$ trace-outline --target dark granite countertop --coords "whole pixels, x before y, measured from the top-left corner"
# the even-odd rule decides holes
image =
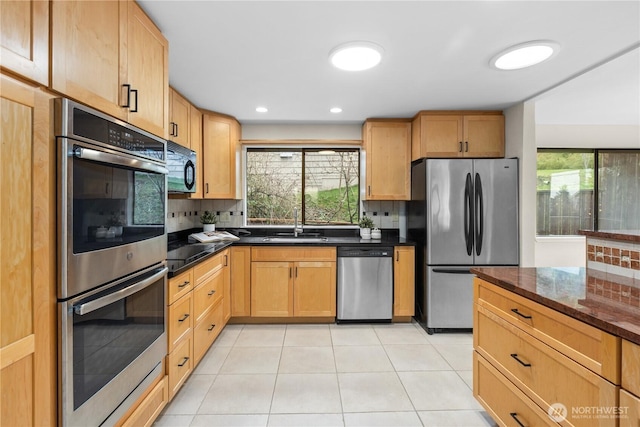
[[[606,239],[624,241],[636,243],[640,243],[640,231],[636,230],[620,231],[601,231],[579,230],[578,233],[585,236],[590,237]]]
[[[470,270],[478,277],[503,288],[607,332],[640,345],[640,280],[589,269],[575,267],[563,268],[478,267]]]

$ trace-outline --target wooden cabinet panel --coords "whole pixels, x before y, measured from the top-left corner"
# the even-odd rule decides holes
[[[256,246],[251,248],[251,261],[285,261],[289,262],[300,261],[336,261],[336,247],[276,247],[278,248]]]
[[[590,369],[615,384],[620,384],[620,339],[614,336],[531,301],[476,278],[474,282],[476,297],[478,305],[489,308],[493,312],[564,354]]]
[[[49,1],[27,0],[15,1],[2,0],[0,4],[0,65],[4,68],[45,86],[49,86]]]
[[[196,286],[201,284],[211,276],[215,274],[225,266],[225,259],[226,251],[217,253],[217,254],[201,262],[194,267],[193,270]]]
[[[523,393],[481,356],[473,352],[473,369],[475,373],[473,387],[473,393],[476,398],[499,425],[511,425],[516,426],[520,423],[525,426],[558,426],[548,416]]]
[[[191,373],[193,369],[193,334],[189,334],[179,344],[167,357],[167,370],[169,386],[169,400],[172,399]]]
[[[153,388],[131,415],[127,419],[122,425],[122,427],[150,427],[166,405],[169,399],[168,396],[168,377],[164,376]]]
[[[640,399],[624,390],[620,390],[620,402],[619,406],[624,413],[620,414],[620,427],[636,427],[640,426]]]
[[[126,74],[127,19],[129,3],[125,0],[113,1],[77,1],[51,0],[51,34],[52,88],[70,97],[111,115],[126,121],[128,116],[128,110],[121,107],[125,101],[121,90]]]
[[[244,247],[231,247],[231,290],[230,294],[231,304],[231,317],[251,316],[251,247],[246,246]]]
[[[286,317],[293,316],[293,267],[292,263],[286,262],[252,262],[251,267],[251,315],[255,317]]]
[[[197,108],[190,104],[190,128],[189,132],[191,149],[196,152],[196,191],[188,196],[193,199],[203,199],[203,154],[202,131],[202,113]]]
[[[137,91],[135,97],[135,109],[129,109],[129,122],[160,137],[167,138],[168,134],[169,100],[168,69],[168,42],[155,25],[135,2],[129,2],[128,21],[127,68],[127,82]]]
[[[393,316],[413,316],[415,311],[415,248],[410,246],[397,246],[394,252],[394,297]]]
[[[187,148],[191,148],[190,130],[191,126],[190,119],[191,105],[188,101],[172,88],[169,88],[170,92],[170,108],[169,139]]]
[[[224,286],[224,269],[218,269],[213,275],[209,276],[193,290],[193,310],[195,321],[199,322],[204,314],[214,305],[223,298]]]
[[[632,343],[626,340],[622,340],[622,386],[623,388],[640,397],[640,345]]]
[[[180,298],[190,292],[193,288],[193,271],[194,270],[190,269],[180,274],[169,279],[169,287],[167,299],[168,299],[168,304],[172,304]]]
[[[183,337],[191,333],[194,320],[193,311],[193,305],[192,294],[189,292],[176,302],[169,307],[168,314],[168,352],[171,353]]]
[[[474,328],[475,350],[541,407],[548,408],[552,403],[561,402],[568,408],[577,407],[616,407],[618,392],[616,386],[579,364],[521,330],[484,307],[478,306],[475,315]],[[572,416],[570,412],[566,418],[575,426],[592,426],[594,420]],[[599,426],[616,426],[616,419],[600,419]]]
[[[336,262],[296,262],[294,265],[294,285],[293,289],[294,301],[293,313],[295,317],[336,316]]]
[[[198,323],[194,329],[194,366],[197,365],[221,331],[224,326],[223,317],[223,304],[219,304],[208,312]]]
[[[411,123],[407,122],[375,121],[368,120],[363,127],[363,140],[366,159],[366,183],[365,200],[410,200],[411,158]]]
[[[56,425],[56,371],[57,367],[55,246],[56,238],[55,222],[56,164],[55,142],[51,133],[51,96],[33,87],[0,74],[0,107],[2,114],[0,134],[0,209],[3,213],[0,221],[0,346],[0,425]]]
[[[240,198],[237,183],[240,171],[237,167],[240,132],[240,125],[235,119],[206,112],[203,116],[203,173],[204,189],[203,198],[208,199],[235,199]]]
[[[498,158],[504,157],[505,149],[504,122],[504,116],[500,115],[464,115],[464,135],[465,149],[464,156],[475,158],[479,157]]]

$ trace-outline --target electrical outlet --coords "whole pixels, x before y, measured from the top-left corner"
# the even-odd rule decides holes
[[[393,213],[391,216],[392,218],[392,222],[398,222],[399,220],[399,215],[397,213]]]
[[[228,212],[222,212],[220,216],[220,218],[221,222],[230,222],[230,213]]]

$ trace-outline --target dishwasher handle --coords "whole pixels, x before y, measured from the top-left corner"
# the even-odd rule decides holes
[[[394,251],[393,247],[374,247],[370,248],[356,247],[338,247],[337,253],[337,257],[342,258],[368,258],[393,257],[393,253]]]

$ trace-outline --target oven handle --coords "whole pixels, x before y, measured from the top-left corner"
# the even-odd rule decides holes
[[[169,268],[165,267],[160,270],[160,271],[145,279],[130,286],[105,296],[76,306],[74,306],[74,312],[79,315],[84,315],[91,312],[136,293],[151,285],[158,279],[167,274]]]
[[[105,163],[115,164],[127,167],[149,171],[162,174],[168,174],[167,168],[148,162],[142,161],[135,159],[130,159],[120,156],[83,147],[75,147],[74,152],[74,156],[83,159]]]

